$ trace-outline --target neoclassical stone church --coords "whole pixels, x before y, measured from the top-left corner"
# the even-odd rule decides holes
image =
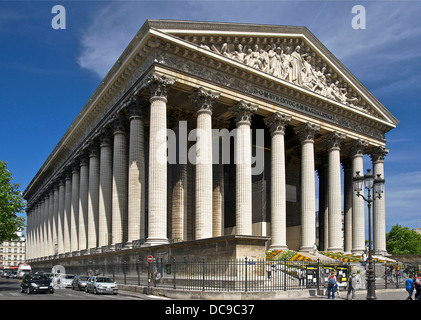
[[[265,249],[311,251],[315,242],[322,250],[361,253],[365,247],[365,203],[353,192],[352,177],[369,169],[384,178],[384,162],[387,151],[385,134],[399,122],[306,27],[163,20],[147,20],[121,55],[66,132],[24,192],[27,201],[28,239],[27,259],[32,262],[120,254],[126,252],[173,256],[206,255],[216,257],[264,256]],[[386,208],[383,196],[373,207],[374,245],[377,254],[386,254],[385,233]],[[372,168],[363,168],[363,155],[371,156]]]

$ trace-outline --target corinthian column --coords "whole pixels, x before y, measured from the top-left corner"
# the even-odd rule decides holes
[[[230,109],[232,111],[236,114],[236,119],[237,131],[235,147],[236,173],[236,235],[252,235],[252,188],[251,165],[251,134],[250,129],[252,116],[257,111],[257,107],[243,101],[240,101],[237,105]]]
[[[365,205],[364,201],[362,197],[357,196],[356,192],[353,192],[352,201],[352,252],[356,254],[362,254],[365,249]],[[363,166],[363,161],[364,149],[369,144],[365,141],[361,140],[358,140],[353,143],[351,147],[352,169],[352,176],[356,176],[356,172],[360,172],[360,174],[364,175]]]
[[[87,155],[83,154],[80,159],[80,182],[79,213],[79,226],[78,224],[79,232],[79,250],[83,250],[87,249],[88,215],[88,202],[89,180],[89,174],[88,159]]]
[[[111,225],[112,199],[112,163],[113,159],[112,154],[112,139],[107,130],[102,130],[99,136],[100,142],[100,170],[99,193],[99,202],[98,235],[99,233],[98,242],[98,247],[110,245]]]
[[[174,84],[174,80],[154,73],[148,80],[150,92],[150,132],[149,155],[149,175],[148,204],[149,208],[148,227],[148,237],[147,242],[152,245],[159,244],[163,244],[168,242],[167,233],[167,144],[166,136],[167,124],[166,114],[167,94],[168,87]]]
[[[65,253],[64,248],[64,244],[63,240],[64,234],[64,229],[63,224],[64,226],[65,210],[65,184],[64,179],[62,176],[59,181],[59,194],[58,215],[57,227],[58,247],[58,254],[63,254]]]
[[[219,98],[219,94],[208,91],[200,87],[196,92],[192,99],[196,102],[197,120],[196,161],[196,186],[195,190],[196,196],[196,239],[208,238],[212,237],[212,105],[215,100]]]
[[[72,173],[72,190],[71,203],[70,234],[71,245],[70,249],[72,252],[78,250],[78,243],[79,227],[78,223],[79,219],[79,204],[80,186],[80,182],[79,165],[76,163],[74,163]]]
[[[379,200],[377,197],[373,203],[373,239],[374,243],[373,247],[376,254],[381,255],[387,254],[386,245],[386,229],[385,206],[385,189]],[[373,169],[374,179],[376,179],[380,173],[381,179],[385,179],[384,174],[384,161],[385,157],[389,150],[383,147],[377,147],[370,155],[373,165]],[[373,198],[377,195],[373,193]]]
[[[143,114],[144,110],[138,97],[132,97],[130,103],[128,110],[130,115],[130,133],[129,142],[128,195],[128,244],[131,245],[134,240],[144,239],[145,235],[145,165],[144,142],[144,131]]]
[[[340,152],[340,143],[345,139],[345,135],[335,131],[328,135],[325,139],[328,149],[328,168],[329,172],[328,191],[328,202],[329,214],[328,220],[329,224],[328,231],[329,236],[328,251],[343,251],[342,233],[341,204],[342,199],[341,184],[341,175]]]
[[[290,121],[291,117],[283,115],[277,112],[264,120],[269,129],[272,137],[271,146],[271,235],[272,239],[270,249],[285,250],[287,249],[286,240],[286,188],[285,165],[285,153],[284,136],[286,124]]]
[[[71,216],[72,194],[72,182],[71,173],[72,172],[68,171],[65,174],[65,205],[64,212],[63,227],[64,231],[63,242],[64,253],[67,253],[71,251],[70,239],[71,231],[70,232],[71,224]]]
[[[128,173],[127,150],[127,146],[125,128],[126,124],[123,114],[119,114],[114,117],[113,125],[114,131],[113,166],[113,175],[112,198],[112,237],[111,244],[124,243],[127,239],[127,213]]]
[[[88,201],[88,222],[87,220],[88,227],[88,231],[87,248],[89,249],[97,247],[98,243],[98,236],[99,202],[99,183],[100,175],[99,152],[97,142],[95,141],[90,145],[89,152],[89,178]]]
[[[301,233],[301,244],[300,251],[311,251],[316,240],[315,233],[316,226],[315,223],[315,180],[314,141],[314,136],[316,132],[320,130],[320,127],[315,124],[307,123],[295,129],[296,133],[300,135],[301,143],[301,224],[302,228]]]

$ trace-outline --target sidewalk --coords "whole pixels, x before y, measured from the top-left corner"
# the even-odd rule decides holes
[[[408,295],[404,287],[399,289],[377,289],[375,293],[377,298],[376,300],[406,300]],[[366,300],[367,292],[366,290],[356,290],[355,295],[355,300]],[[341,291],[339,295],[335,294],[335,300],[346,300],[347,296],[347,291]],[[308,300],[328,300],[326,296],[316,296],[314,297],[309,297]]]

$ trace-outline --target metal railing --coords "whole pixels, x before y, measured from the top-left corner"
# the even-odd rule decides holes
[[[93,263],[65,266],[66,273],[85,275],[103,275],[108,276],[118,283],[131,285],[163,287],[181,290],[224,291],[239,291],[243,292],[262,291],[276,291],[299,290],[315,288],[320,289],[326,287],[328,275],[334,270],[341,290],[346,288],[349,275],[354,271],[360,273],[361,289],[365,289],[365,268],[359,263],[345,263],[323,264],[319,261],[315,262],[301,261],[274,261],[247,259],[229,260],[218,260],[212,261],[203,259],[193,260],[178,260],[164,261],[158,258],[149,263],[144,261],[135,261],[125,260],[113,264]],[[376,288],[402,288],[408,274],[418,272],[419,268],[410,265],[396,264],[385,264],[375,263],[376,279]]]

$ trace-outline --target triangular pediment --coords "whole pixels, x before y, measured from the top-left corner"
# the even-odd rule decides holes
[[[269,77],[278,79],[288,86],[300,88],[313,95],[357,111],[372,116],[393,127],[398,123],[397,119],[380,103],[324,45],[305,27],[278,26],[246,24],[159,20],[148,20],[148,26],[168,36],[173,37],[195,46],[202,52],[208,52],[212,55],[217,55],[228,63],[240,64],[245,67],[261,72]]]

